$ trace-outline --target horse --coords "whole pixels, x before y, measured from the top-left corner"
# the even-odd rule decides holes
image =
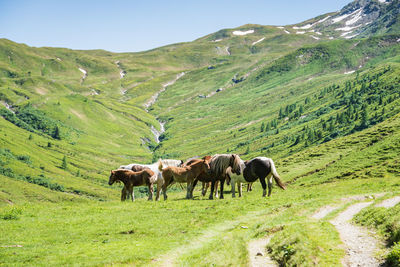
[[[240,166],[242,170],[241,175],[234,174],[230,168],[227,169],[227,174],[231,181],[232,197],[235,197],[235,183],[238,183],[239,198],[242,194],[241,184],[246,183],[250,184],[254,182],[259,179],[262,185],[263,189],[263,197],[267,196],[266,195],[266,187],[265,178],[267,178],[268,188],[268,196],[270,196],[272,191],[272,179],[273,177],[278,186],[284,190],[287,189],[283,183],[280,179],[280,177],[276,170],[275,165],[272,159],[264,157],[258,157],[248,161],[242,161],[241,159]]]
[[[138,164],[134,163],[127,165],[122,165],[118,168],[121,169],[126,169],[133,170],[131,169],[135,167],[133,166],[141,166],[147,168],[148,168],[157,174],[157,178],[156,185],[157,183],[156,201],[160,200],[159,199],[160,192],[163,184],[164,184],[164,180],[162,176],[162,173],[158,168],[160,162],[165,166],[174,166],[178,167],[182,165],[183,161],[182,160],[166,159],[159,159],[158,161],[152,164],[147,165],[143,164]]]
[[[162,188],[164,196],[164,200],[168,199],[167,198],[166,190],[169,185],[175,182],[181,183],[186,182],[187,184],[187,193],[186,198],[189,199],[193,198],[192,191],[193,193],[193,184],[195,180],[201,173],[209,171],[210,167],[207,161],[203,159],[198,161],[194,163],[189,166],[181,167],[167,166],[169,167],[163,168],[162,162],[159,162],[159,170],[162,171],[162,175],[164,179],[164,183]]]
[[[193,197],[193,191],[199,180],[204,180],[211,179],[210,172],[202,172],[194,182],[193,185],[191,194],[192,194]],[[207,155],[208,156],[204,156],[202,159],[194,158],[190,159],[183,164],[182,166],[188,166],[192,165],[192,164],[202,160],[205,160],[209,162],[211,158],[211,156]],[[211,182],[202,182],[202,196],[205,196],[208,188],[211,184]],[[218,185],[218,181],[215,185],[215,197],[218,198],[218,189],[217,191]]]
[[[121,191],[121,201],[123,201],[128,198],[129,198],[130,195],[128,193],[128,189],[125,185],[124,183],[124,186],[122,190]],[[129,169],[135,172],[141,171],[145,169],[149,169],[148,167],[144,167],[140,165],[133,165],[131,169]]]
[[[239,175],[240,173],[240,157],[236,154],[217,154],[212,156],[209,162],[210,168],[210,174],[206,176],[198,176],[197,179],[202,182],[211,182],[211,190],[210,194],[209,199],[213,199],[213,196],[216,182],[219,181],[220,183],[220,198],[223,199],[223,188],[226,176],[226,168],[231,167],[233,171]]]
[[[132,196],[132,201],[134,201],[134,196],[133,187],[138,186],[147,185],[149,189],[149,196],[148,200],[152,200],[153,194],[153,184],[157,181],[157,176],[152,170],[148,169],[144,169],[140,171],[135,172],[131,170],[117,169],[119,170],[112,170],[110,175],[108,184],[111,185],[116,181],[120,181],[124,183],[124,187],[128,193],[128,196]],[[121,201],[124,201],[126,199],[124,193],[121,196]]]

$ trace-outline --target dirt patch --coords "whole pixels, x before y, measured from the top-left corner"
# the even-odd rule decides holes
[[[80,119],[82,120],[86,120],[86,116],[83,114],[73,109],[70,109],[70,112],[76,116]]]
[[[277,266],[277,264],[271,260],[271,259],[268,254],[266,247],[269,242],[271,238],[272,237],[266,237],[268,238],[264,238],[253,240],[251,240],[248,245],[249,261],[249,266],[255,267],[262,266]]]
[[[42,95],[46,95],[48,92],[46,89],[42,88],[35,88],[35,90],[38,94]]]

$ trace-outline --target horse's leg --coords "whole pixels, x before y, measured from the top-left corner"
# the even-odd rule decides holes
[[[125,201],[126,199],[126,195],[127,191],[126,193],[126,187],[124,186],[121,191],[121,201]]]
[[[157,180],[157,186],[156,197],[156,201],[160,200],[159,199],[161,188],[162,187],[161,180]]]
[[[263,191],[263,195],[261,196],[265,197],[266,195],[266,186],[265,177],[261,178],[259,178],[262,185]]]
[[[206,184],[207,184],[209,183],[202,182],[202,194],[201,192],[202,196],[205,196],[206,192]]]
[[[221,180],[220,181],[220,199],[221,199],[225,198],[223,196],[223,191],[225,180],[225,179]]]
[[[130,194],[132,197],[132,202],[135,200],[133,186],[130,186]]]
[[[238,186],[239,197],[242,197],[242,183],[240,182],[239,181]]]
[[[148,200],[152,200],[153,198],[153,185],[151,182],[148,186],[149,194]]]
[[[193,182],[193,184],[191,192],[191,197],[193,200],[193,195],[194,189],[198,182],[198,179],[195,179]]]
[[[231,179],[230,184],[231,182],[231,186],[232,198],[235,198],[235,180]]]
[[[218,192],[218,183],[221,181],[218,180],[216,181],[215,182],[215,187],[214,185],[215,189],[214,187],[215,191],[215,198],[218,198],[219,197]]]
[[[187,185],[187,192],[186,199],[190,199],[190,196],[191,194],[190,195],[192,187],[192,183],[188,178]]]
[[[268,189],[268,198],[271,194],[272,190],[272,179],[273,177],[271,173],[268,177],[267,175]]]
[[[214,189],[216,181],[214,179],[211,183],[211,189],[209,190],[211,190],[209,198],[211,201],[213,199]]]

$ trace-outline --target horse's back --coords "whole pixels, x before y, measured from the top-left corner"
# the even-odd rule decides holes
[[[271,171],[271,162],[267,159],[269,158],[262,157],[258,157],[248,161],[245,168],[244,173],[245,178],[248,178],[245,180],[252,180],[256,178],[265,178]]]

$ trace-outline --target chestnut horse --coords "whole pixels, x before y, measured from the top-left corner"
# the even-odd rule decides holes
[[[120,181],[124,183],[124,187],[128,192],[128,196],[132,196],[132,201],[134,201],[134,196],[133,187],[138,186],[147,185],[149,189],[149,196],[148,200],[152,200],[153,194],[153,184],[157,181],[157,176],[154,172],[149,169],[145,169],[141,171],[136,172],[129,170],[117,169],[119,170],[112,170],[110,175],[108,184],[111,185],[115,182]],[[121,195],[121,201],[125,200],[124,194]]]
[[[128,189],[127,188],[124,183],[124,186],[122,190],[121,191],[121,200],[123,201],[127,199],[127,198],[129,199]],[[131,169],[129,169],[135,172],[141,171],[145,169],[150,169],[147,167],[142,166],[144,165],[132,165]]]
[[[159,170],[162,171],[162,175],[164,179],[164,183],[162,188],[164,196],[164,200],[168,199],[167,198],[166,190],[169,185],[175,182],[181,183],[186,182],[187,184],[187,193],[186,198],[189,199],[193,198],[192,192],[193,184],[195,180],[200,174],[204,172],[208,172],[210,168],[207,160],[201,160],[197,162],[190,165],[191,166],[179,167],[169,166],[163,169],[162,161],[159,164]]]
[[[240,165],[242,170],[241,174],[237,175],[238,174],[232,172],[231,168],[227,168],[227,175],[229,176],[232,188],[232,197],[235,197],[235,183],[238,183],[239,198],[242,194],[241,185],[243,183],[253,184],[252,183],[259,179],[262,185],[263,191],[263,197],[267,196],[266,195],[266,184],[265,179],[267,179],[268,187],[268,196],[270,196],[272,191],[272,177],[279,187],[285,190],[286,188],[282,181],[281,182],[280,177],[276,170],[275,165],[272,159],[264,157],[258,157],[248,161],[242,161],[241,159]]]
[[[158,161],[152,164],[147,165],[143,164],[138,164],[134,163],[127,165],[122,165],[118,168],[121,169],[127,169],[131,170],[136,166],[140,166],[151,169],[156,175],[157,173],[157,180],[156,185],[157,183],[156,202],[159,198],[160,193],[163,183],[164,185],[164,182],[161,171],[158,169],[159,163],[160,162],[161,162],[163,166],[181,166],[183,162],[182,160],[166,159],[159,159]]]

